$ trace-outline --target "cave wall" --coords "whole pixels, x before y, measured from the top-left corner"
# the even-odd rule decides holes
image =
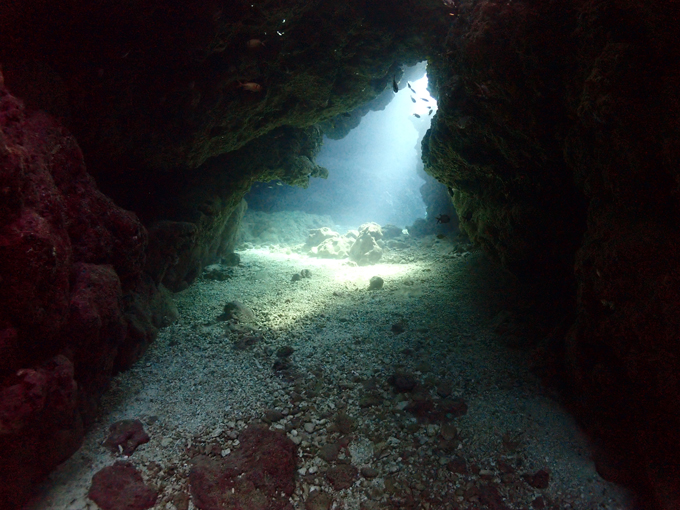
[[[158,329],[170,323],[176,313],[161,285],[157,286],[143,272],[148,234],[134,213],[121,209],[99,191],[87,171],[77,141],[53,119],[42,112],[26,112],[22,102],[8,93],[0,77],[0,333],[0,481],[0,500],[4,509],[23,503],[34,483],[78,449],[85,429],[94,418],[98,400],[114,372],[130,367],[138,352],[154,338]]]
[[[516,274],[538,281],[577,285],[575,319],[558,350],[567,384],[566,400],[597,443],[596,467],[605,478],[635,487],[641,494],[643,508],[680,508],[680,392],[677,375],[680,368],[680,318],[677,217],[678,213],[680,43],[677,28],[680,5],[658,1],[578,1],[558,2],[481,0],[459,3],[442,59],[431,59],[428,74],[439,99],[439,113],[423,147],[428,171],[455,190],[454,200],[462,225],[470,237]]]

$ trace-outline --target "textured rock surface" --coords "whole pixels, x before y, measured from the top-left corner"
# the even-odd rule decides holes
[[[214,460],[205,456],[200,456],[194,459],[189,478],[193,504],[202,510],[226,510],[230,509],[259,510],[271,510],[292,508],[288,500],[294,490],[295,484],[294,478],[295,472],[296,446],[283,432],[272,431],[262,426],[251,426],[240,435],[240,449],[224,460]]]
[[[137,337],[130,336],[134,313],[134,303],[124,297],[135,295],[137,302],[147,308],[160,306],[151,302],[160,297],[154,285],[146,295],[137,291],[145,285],[142,273],[147,233],[133,214],[120,208],[99,192],[85,169],[81,152],[74,138],[54,121],[42,113],[26,113],[21,102],[7,93],[0,78],[0,283],[0,413],[2,425],[0,436],[0,499],[10,505],[18,504],[30,493],[31,485],[77,449],[87,422],[91,420],[99,397],[107,386],[115,367],[124,368],[131,360],[124,362],[119,358],[126,345],[139,347],[152,339],[156,331],[152,315],[140,316],[137,321]]]
[[[88,496],[103,510],[143,510],[154,506],[157,499],[157,492],[145,485],[141,475],[131,463],[119,461],[112,466],[105,467],[94,475]]]
[[[677,188],[680,153],[677,102],[679,49],[677,31],[670,20],[679,18],[678,6],[658,1],[497,2],[484,0],[459,4],[461,16],[451,29],[446,60],[432,59],[429,73],[440,100],[436,122],[423,147],[429,171],[452,188],[462,226],[472,238],[515,273],[572,285],[573,277],[578,288],[576,321],[561,346],[552,346],[559,358],[566,348],[566,370],[573,408],[603,449],[598,462],[605,476],[636,486],[648,495],[644,508],[677,508],[680,504],[680,469],[676,460],[680,452],[677,372],[680,368],[676,337],[680,332],[677,259],[678,233],[671,220],[678,212]]]

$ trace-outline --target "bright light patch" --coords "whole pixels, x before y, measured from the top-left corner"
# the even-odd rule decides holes
[[[428,83],[427,74],[424,77],[411,83],[411,87],[414,89],[415,93],[408,89],[407,89],[416,100],[414,104],[413,102],[412,114],[416,114],[423,118],[436,114],[437,106],[437,102],[429,93],[427,89]]]
[[[418,263],[406,264],[375,264],[367,266],[351,266],[347,264],[347,259],[326,259],[311,257],[294,253],[288,254],[284,252],[260,248],[255,248],[241,252],[252,254],[264,258],[280,261],[296,261],[312,270],[323,267],[333,271],[333,278],[337,283],[355,285],[361,288],[366,287],[370,278],[376,275],[389,278],[394,282],[398,282],[407,279],[422,271],[424,266]]]

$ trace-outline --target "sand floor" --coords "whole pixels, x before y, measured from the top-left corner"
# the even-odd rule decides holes
[[[160,494],[156,508],[179,510],[196,507],[186,498],[188,464],[191,454],[217,441],[224,457],[238,447],[238,435],[249,423],[260,421],[266,409],[283,411],[285,418],[272,426],[286,431],[299,446],[297,489],[291,500],[295,509],[303,509],[310,491],[321,490],[333,496],[333,508],[399,508],[399,498],[407,494],[423,508],[480,508],[478,487],[492,484],[503,497],[507,508],[525,509],[534,507],[613,510],[629,508],[625,491],[599,478],[594,468],[588,444],[572,418],[549,396],[529,369],[529,354],[498,341],[493,319],[518,305],[515,282],[477,251],[456,255],[453,242],[432,236],[410,244],[407,250],[391,252],[382,264],[356,268],[341,260],[317,260],[284,248],[242,250],[240,266],[232,269],[232,278],[222,282],[202,279],[175,297],[181,318],[162,333],[133,369],[116,377],[103,400],[100,416],[79,451],[43,483],[30,510],[99,508],[86,497],[94,473],[118,459],[101,445],[113,421],[140,418],[151,439],[128,458]],[[359,478],[351,488],[335,492],[324,475],[329,464],[315,454],[336,436],[329,426],[340,409],[356,421],[348,460],[358,468],[372,466],[377,472],[375,479]],[[389,381],[396,371],[414,376],[421,392],[436,402],[444,396],[466,402],[468,413],[444,423],[421,423],[406,410],[411,394],[395,392]],[[227,302],[236,300],[253,310],[256,319],[248,326],[255,343],[233,347],[246,333],[229,331],[224,321],[217,320]],[[273,369],[279,347],[292,346],[291,368],[282,373]],[[547,470],[551,479],[547,489],[532,488],[521,475]],[[452,459],[465,459],[470,472],[459,475],[450,469]],[[368,291],[371,276],[384,278],[383,290]],[[293,283],[291,276],[305,268],[312,276]]]

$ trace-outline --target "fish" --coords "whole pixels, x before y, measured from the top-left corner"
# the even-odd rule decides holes
[[[347,112],[343,112],[341,115],[341,116],[346,117],[351,117],[351,113]]]
[[[433,115],[431,114],[435,111],[431,109],[428,113],[428,115]]]
[[[422,98],[420,98],[422,101],[429,102],[429,99],[425,98],[420,97]]]
[[[417,117],[415,118],[420,118],[420,115],[416,113],[413,113],[413,116]]]
[[[443,239],[446,238],[446,235],[442,234],[438,234],[435,236],[439,239]]]
[[[413,103],[416,103],[416,99],[415,98],[411,96],[412,97],[410,97]]]
[[[399,90],[398,85],[396,79],[396,77],[393,77],[392,87],[394,93],[398,93]]]
[[[247,91],[252,92],[258,92],[262,91],[263,87],[259,84],[254,82],[250,82],[242,83],[239,82],[239,88],[242,88]]]
[[[415,91],[411,85],[411,84],[407,82],[408,87],[411,91],[415,93]]]
[[[439,216],[435,218],[438,224],[440,223],[443,224],[449,223],[451,220],[450,216],[449,216],[445,214],[440,214]]]

